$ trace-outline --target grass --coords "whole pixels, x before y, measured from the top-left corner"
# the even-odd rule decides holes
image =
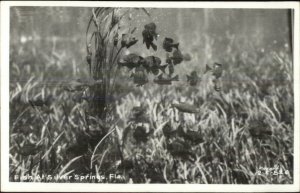
[[[188,87],[180,71],[185,71],[184,64],[179,64],[177,71],[180,75],[181,81],[171,86],[160,86],[150,83],[137,89],[130,80],[125,69],[118,74],[115,84],[116,90],[112,97],[115,107],[108,122],[86,111],[92,106],[85,100],[79,100],[81,95],[68,92],[63,89],[70,79],[90,76],[87,66],[81,66],[72,61],[72,54],[57,55],[58,51],[43,50],[35,44],[26,43],[19,46],[11,45],[10,56],[10,181],[20,181],[14,176],[33,176],[34,178],[21,181],[48,182],[69,182],[65,179],[37,178],[43,175],[73,176],[121,174],[121,179],[106,179],[102,182],[117,183],[171,183],[224,184],[293,184],[293,128],[294,122],[293,67],[289,51],[283,48],[276,50],[271,49],[262,51],[258,46],[246,40],[235,36],[233,41],[227,45],[225,54],[213,49],[218,42],[206,44],[212,59],[217,58],[225,66],[224,74],[222,78],[222,92],[214,91],[210,73],[202,76],[202,82],[196,87]],[[174,130],[181,124],[188,130],[194,130],[201,134],[203,141],[195,145],[189,144],[188,150],[195,155],[196,160],[192,161],[182,156],[175,156],[168,148],[167,139],[163,133],[163,128],[167,122]],[[129,126],[133,113],[131,109],[142,104],[146,107],[145,115],[149,121],[143,125],[153,131],[142,143],[134,136],[138,124],[134,122]],[[185,114],[171,108],[171,104],[179,101],[191,103],[201,111],[197,114]],[[30,106],[30,100],[39,99],[43,100],[51,96],[50,104],[38,106]],[[277,166],[284,174],[276,175],[266,174],[264,168],[272,168]],[[191,62],[199,64],[203,70],[205,65],[195,56]],[[255,131],[262,135],[267,130],[271,131],[272,135],[266,135],[262,138],[255,135]],[[95,179],[84,179],[79,182],[96,183]],[[64,80],[57,80],[52,77],[64,77]],[[204,34],[203,39],[214,38]],[[177,139],[186,140],[178,135]],[[196,52],[190,52],[194,57]]]

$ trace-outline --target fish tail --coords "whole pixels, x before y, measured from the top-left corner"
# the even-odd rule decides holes
[[[206,64],[206,69],[204,73],[204,74],[207,73],[207,72],[212,70],[212,68]]]
[[[151,44],[150,44],[153,49],[153,50],[157,51],[157,45],[155,45],[155,44],[151,42]]]
[[[178,51],[179,43],[176,44],[174,44],[174,49],[175,47]]]
[[[173,77],[172,80],[175,81],[179,81],[179,75],[177,75]]]

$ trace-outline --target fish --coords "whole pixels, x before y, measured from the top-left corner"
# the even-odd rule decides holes
[[[207,64],[206,63],[206,68],[204,74],[205,74],[210,71],[212,71],[212,68]]]
[[[123,47],[121,48],[126,47],[127,43],[128,35],[126,34],[122,34],[121,43],[121,47]]]
[[[154,83],[162,85],[171,85],[172,83],[172,81],[177,81],[179,80],[179,76],[177,75],[173,77],[163,77],[162,73],[161,75],[160,75],[152,81],[154,82]]]
[[[191,86],[196,86],[201,79],[197,74],[197,72],[196,71],[192,71],[190,75],[186,75],[187,77],[187,83],[188,81]]]
[[[266,139],[267,137],[272,135],[272,131],[270,127],[263,121],[265,120],[260,119],[256,119],[254,120],[250,120],[248,124],[249,124],[249,128],[248,129],[250,134],[253,138],[262,139]]]
[[[25,156],[34,155],[40,152],[42,147],[41,145],[34,144],[30,143],[26,143],[28,144],[25,144],[21,147],[22,146],[18,145],[19,146],[19,150],[18,151],[21,155]]]
[[[138,41],[139,40],[134,37],[130,37],[127,43],[126,44],[126,48],[128,49],[129,48],[138,42]]]
[[[215,76],[216,80],[217,79],[221,77],[223,72],[223,65],[218,63],[214,63],[213,66],[214,67],[210,67],[207,63],[206,65],[206,69],[204,73],[211,72],[212,72],[212,75]]]
[[[214,83],[214,87],[215,91],[220,92],[221,90],[221,81],[218,79],[214,79],[213,82]]]
[[[168,65],[160,65],[161,63],[161,59],[157,57],[153,56],[149,56],[145,58],[144,58],[143,62],[143,66],[144,66],[148,73],[151,72],[155,75],[157,75],[159,72],[159,70],[163,71],[165,74],[165,70]]]
[[[157,44],[156,46],[153,42],[155,38],[157,41],[158,34],[156,32],[156,27],[155,23],[150,23],[146,25],[145,24],[144,29],[142,33],[143,39],[143,43],[145,43],[148,50],[149,49],[151,45],[152,49],[156,51],[157,49]]]
[[[175,139],[175,140],[167,142],[167,149],[170,154],[174,157],[178,157],[184,159],[194,162],[196,159],[196,155],[191,152],[191,147],[186,141],[179,139]]]
[[[175,127],[174,129],[169,122],[165,124],[162,129],[164,136],[167,138],[175,137],[177,132]]]
[[[29,99],[28,101],[31,106],[34,107],[50,106],[54,100],[53,96],[51,95],[50,95],[45,98],[40,97],[33,99]]]
[[[129,53],[131,54],[125,55],[119,59],[118,64],[120,66],[125,66],[131,70],[134,68],[135,68],[139,67],[142,63],[143,59],[143,57],[139,56],[138,55],[134,53]]]
[[[176,50],[173,52],[173,56],[171,58],[173,62],[174,65],[180,64],[183,60],[183,56],[180,50]]]
[[[179,103],[177,104],[172,104],[171,106],[175,108],[179,111],[181,112],[195,114],[195,113],[199,113],[199,109],[197,108],[193,105],[186,103]]]
[[[91,86],[97,85],[102,83],[102,80],[94,80],[94,79],[83,81],[82,79],[78,78],[78,79],[70,81],[70,82],[65,84],[68,84],[64,86],[64,90],[71,92],[79,91],[83,91],[84,90],[88,87],[93,87]]]
[[[137,68],[134,74],[133,72],[130,77],[133,78],[133,82],[135,83],[137,87],[142,86],[147,83],[149,82],[147,75],[145,72],[144,68],[141,66]]]
[[[179,136],[180,136],[187,140],[191,142],[192,145],[198,145],[200,143],[204,142],[204,139],[202,133],[200,132],[188,129],[184,130],[184,129],[183,125],[179,125],[177,129]]]
[[[119,40],[119,36],[117,32],[114,36],[113,41],[114,46],[117,46]]]
[[[147,129],[144,125],[138,125],[135,129],[133,133],[133,137],[136,141],[138,144],[142,142],[144,143],[148,141],[148,137],[149,137],[151,133],[152,135],[152,131],[151,129]]]
[[[217,79],[221,77],[223,72],[223,65],[218,63],[214,63],[213,72],[213,74],[215,77]]]
[[[172,52],[173,48],[176,48],[178,50],[179,43],[174,43],[174,40],[170,38],[167,38],[167,36],[164,40],[163,45],[163,49],[165,49],[165,51],[170,52]]]

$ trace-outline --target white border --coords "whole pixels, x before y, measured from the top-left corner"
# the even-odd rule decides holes
[[[71,191],[78,192],[82,191],[95,192],[141,192],[139,191],[148,192],[203,192],[218,192],[222,191],[229,192],[279,192],[300,191],[299,180],[299,162],[299,143],[299,126],[300,105],[299,101],[300,97],[299,88],[300,88],[299,47],[299,2],[171,2],[123,2],[119,1],[115,2],[61,2],[53,1],[43,2],[39,1],[17,2],[2,2],[1,3],[1,92],[1,191],[20,191],[25,192],[32,191],[36,192],[45,191]],[[173,8],[269,8],[284,9],[289,8],[293,8],[295,12],[294,41],[294,96],[295,102],[294,149],[294,184],[290,185],[222,185],[188,184],[165,184],[161,185],[155,184],[91,184],[82,184],[78,183],[74,184],[62,183],[29,183],[9,182],[9,166],[9,112],[8,114],[9,106],[9,61],[8,57],[9,55],[9,6],[61,6],[84,7],[102,6],[113,7],[150,7]]]

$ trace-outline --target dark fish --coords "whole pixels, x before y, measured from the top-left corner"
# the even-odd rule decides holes
[[[212,72],[212,75],[215,76],[216,80],[217,79],[221,77],[223,72],[223,65],[218,63],[214,63],[213,66],[214,67],[210,67],[207,63],[206,65],[206,69],[204,73],[211,72]]]
[[[39,97],[34,99],[30,99],[29,102],[32,107],[35,107],[40,106],[38,107],[46,106],[50,106],[51,104],[54,100],[54,98],[50,95],[45,98]]]
[[[119,40],[119,36],[117,32],[114,37],[113,42],[114,46],[117,46]]]
[[[179,80],[179,76],[177,75],[173,77],[163,77],[162,73],[161,75],[160,75],[152,81],[154,82],[154,83],[162,85],[171,85],[172,83],[172,81],[177,81]]]
[[[145,43],[148,50],[150,47],[151,46],[156,52],[157,48],[157,44],[156,46],[153,42],[155,37],[156,41],[157,39],[158,34],[156,32],[156,27],[155,23],[150,23],[144,26],[144,28],[145,28],[142,33],[143,37],[143,43]]]
[[[187,80],[191,86],[196,86],[197,84],[201,79],[197,74],[197,72],[196,71],[192,71],[190,75],[187,75]]]
[[[19,151],[18,151],[21,155],[25,156],[34,155],[38,153],[40,150],[41,152],[41,145],[31,144],[33,143],[26,143],[28,144],[24,144],[21,148],[21,146],[19,146]]]
[[[137,55],[137,54],[132,53],[127,55],[126,55],[120,58],[118,62],[119,65],[121,66],[125,66],[131,70],[134,68],[139,67],[142,63],[143,59],[142,57]]]
[[[172,52],[173,48],[176,48],[178,50],[179,43],[174,43],[174,40],[170,38],[165,38],[163,44],[163,49],[164,47],[165,51],[170,52]]]
[[[147,72],[151,72],[155,75],[157,75],[159,72],[160,69],[162,71],[165,72],[165,68],[169,65],[162,65],[161,67],[160,63],[161,65],[161,59],[157,57],[153,56],[149,56],[145,58],[144,57],[143,64],[143,65],[147,71]]]
[[[128,42],[126,44],[126,48],[129,48],[138,42],[138,39],[135,39],[135,37],[130,37],[132,38],[129,38]]]
[[[121,45],[121,47],[126,47],[128,38],[128,35],[126,34],[122,34]]]
[[[135,83],[137,87],[139,86],[143,86],[145,84],[149,82],[147,81],[149,81],[146,73],[143,67],[141,66],[135,69],[137,70],[133,73],[132,73],[130,77],[133,78],[133,82]]]
[[[144,143],[148,141],[148,137],[152,134],[151,129],[147,129],[145,126],[141,125],[142,126],[137,126],[134,131],[133,134],[134,139],[135,139],[138,144],[142,142]]]
[[[200,143],[204,142],[203,136],[201,132],[191,130],[187,129],[186,131],[184,130],[182,125],[179,125],[179,127],[177,129],[179,136],[180,136],[189,141],[193,144],[191,145],[198,145]]]
[[[183,60],[183,56],[180,50],[176,50],[173,52],[173,56],[171,57],[174,65],[180,64]]]
[[[68,85],[64,86],[64,89],[67,91],[73,92],[78,91],[82,91],[88,87],[89,87],[93,86],[97,84],[101,84],[103,82],[100,80],[96,80],[98,81],[91,79],[93,80],[82,81],[84,80],[78,79],[77,80],[73,80],[70,82],[66,84]]]
[[[207,64],[206,63],[206,68],[204,74],[210,71],[212,71],[212,68]]]
[[[86,60],[89,66],[90,65],[91,65],[92,56],[93,55],[89,54],[86,56]]]
[[[272,131],[268,124],[266,124],[263,120],[259,119],[258,120],[254,119],[256,120],[251,120],[249,123],[249,131],[250,135],[254,138],[263,139],[267,138],[267,137],[272,135]]]
[[[218,79],[214,79],[213,82],[214,83],[214,87],[215,91],[220,92],[221,90],[221,81]]]
[[[191,150],[191,146],[186,142],[182,140],[178,139],[174,139],[176,140],[170,142],[169,140],[167,143],[167,149],[173,157],[178,157],[187,160],[189,160],[193,162],[196,160],[196,156],[189,150]]]
[[[172,107],[174,107],[180,111],[180,112],[189,113],[199,113],[199,109],[197,108],[193,105],[192,105],[185,103],[180,103],[178,104],[172,104]]]
[[[172,60],[167,52],[166,57],[166,64],[168,64],[169,74],[170,75],[172,75],[175,71],[174,66]]]
[[[173,128],[170,123],[166,123],[163,127],[162,129],[163,133],[166,138],[170,138],[176,136],[176,128]]]
[[[213,71],[213,75],[214,75],[216,79],[217,77],[217,79],[221,77],[223,72],[223,65],[218,63],[214,63]]]

